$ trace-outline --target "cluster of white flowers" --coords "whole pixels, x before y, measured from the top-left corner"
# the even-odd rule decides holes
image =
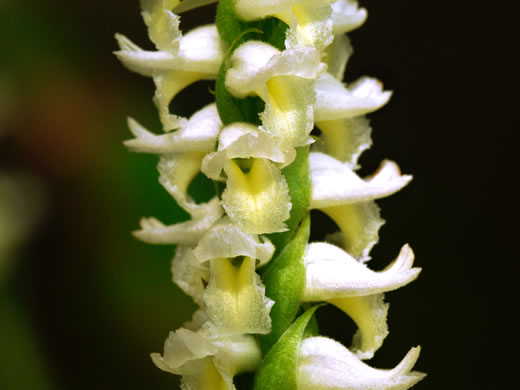
[[[388,308],[382,294],[412,282],[421,270],[413,267],[414,255],[406,244],[393,262],[382,272],[374,272],[366,266],[371,248],[378,241],[378,231],[383,223],[374,200],[390,195],[404,187],[412,178],[401,174],[396,164],[386,160],[372,176],[362,179],[355,172],[360,154],[371,145],[369,123],[364,115],[383,106],[391,96],[376,79],[365,77],[346,86],[341,80],[352,49],[346,34],[363,23],[367,14],[354,0],[220,0],[216,25],[201,26],[183,35],[179,28],[179,13],[214,1],[208,0],[142,0],[142,15],[157,51],[145,51],[120,34],[116,36],[121,50],[115,53],[130,70],[153,78],[156,88],[154,100],[165,132],[157,136],[131,118],[128,125],[135,137],[124,144],[133,151],[159,154],[159,181],[175,200],[192,217],[188,221],[167,226],[154,218],[145,218],[135,235],[145,242],[178,245],[172,264],[173,281],[200,306],[192,321],[168,336],[162,354],[151,355],[157,367],[182,376],[183,389],[234,389],[233,377],[238,373],[258,370],[264,373],[255,380],[255,388],[338,389],[408,389],[425,376],[412,370],[420,350],[414,347],[396,368],[387,371],[371,368],[362,361],[372,357],[388,333],[386,322]],[[309,331],[299,334],[294,348],[294,366],[277,365],[289,379],[278,385],[269,370],[278,350],[289,347],[289,336],[296,332],[295,320],[311,302],[328,302],[338,307],[352,318],[359,328],[349,349],[330,339]],[[171,100],[184,88],[202,79],[216,79],[216,100],[187,119],[170,113]],[[334,220],[341,230],[326,242],[308,243],[309,209],[319,209]],[[187,190],[200,171],[223,189],[207,203],[196,203]],[[310,135],[316,126],[320,136]]]

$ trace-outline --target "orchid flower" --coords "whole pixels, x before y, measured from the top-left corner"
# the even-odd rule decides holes
[[[164,344],[164,352],[162,356],[156,352],[151,355],[153,361],[162,370],[182,376],[182,387],[188,390],[234,390],[233,377],[239,373],[254,370],[260,361],[260,351],[252,336],[243,334],[234,336],[223,336],[207,322],[200,324],[206,317],[204,313],[200,311],[195,314],[193,321],[182,328],[170,333]]]
[[[363,178],[356,173],[361,153],[371,146],[371,128],[366,115],[384,106],[392,95],[376,80],[367,76],[346,85],[342,78],[353,51],[347,33],[363,24],[368,13],[353,0],[219,0],[215,25],[198,27],[184,35],[180,30],[178,13],[214,2],[210,0],[142,0],[142,13],[156,51],[144,51],[124,36],[116,35],[121,50],[115,53],[128,68],[153,79],[156,87],[155,99],[164,134],[156,134],[130,118],[128,123],[134,138],[124,142],[131,151],[158,154],[159,182],[191,219],[168,226],[154,218],[143,218],[135,237],[150,243],[177,245],[171,267],[173,282],[200,307],[191,322],[167,336],[163,354],[152,354],[152,360],[160,369],[182,376],[182,388],[188,390],[210,389],[235,390],[235,375],[249,372],[253,390],[408,389],[425,376],[413,370],[420,348],[412,348],[399,365],[390,370],[373,369],[362,361],[373,357],[389,333],[387,322],[388,308],[384,294],[409,284],[417,278],[421,269],[413,266],[414,255],[409,245],[404,245],[396,259],[381,271],[373,271],[366,265],[383,223],[376,200],[396,193],[410,182],[411,176],[401,174],[398,164],[385,159],[374,174]],[[325,302],[337,306],[359,327],[349,348],[319,334],[313,317],[316,309]],[[173,115],[168,107],[178,92],[201,79],[215,79],[215,103],[206,106],[187,119]],[[339,232],[325,242],[309,242],[312,210],[321,210],[337,224]],[[215,196],[206,202],[197,203],[187,189],[200,172],[215,183]]]

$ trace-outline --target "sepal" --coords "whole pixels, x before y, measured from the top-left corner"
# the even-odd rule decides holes
[[[315,117],[316,122],[328,120],[347,118],[361,115],[375,111],[387,103],[391,95],[391,91],[383,91],[382,84],[374,78],[364,77],[349,85],[348,88],[340,81],[328,73],[324,73],[315,83],[316,100],[314,105]]]
[[[190,152],[210,152],[214,150],[218,133],[222,126],[215,104],[210,104],[197,112],[187,121],[186,125],[181,128],[177,131],[165,134],[157,135],[149,131],[132,118],[128,118],[128,125],[135,138],[124,142],[124,145],[134,152],[164,154]]]
[[[221,218],[224,212],[219,203],[219,199],[215,197],[210,201],[202,206],[206,210],[190,220],[172,225],[165,225],[155,218],[142,218],[140,222],[141,230],[135,231],[133,233],[135,237],[145,242],[155,244],[177,244],[191,246],[196,245],[197,243],[211,226]]]
[[[412,348],[401,362],[392,370],[375,369],[365,364],[340,343],[325,337],[311,337],[304,340],[301,345],[298,363],[297,378],[298,390],[334,390],[338,389],[361,390],[404,390],[408,389],[424,378],[425,374],[415,371],[411,371],[420,353],[420,347]]]
[[[411,282],[417,278],[421,270],[420,268],[413,268],[414,254],[408,245],[403,246],[397,258],[387,267],[383,271],[377,272],[370,270],[365,264],[361,263],[339,247],[326,243],[312,243],[307,246],[305,259],[306,281],[303,297],[303,301],[319,301],[338,298],[370,295],[397,289]]]
[[[363,24],[367,17],[367,11],[363,8],[358,8],[358,2],[354,0],[338,0],[331,4],[332,12],[331,16],[333,24],[333,34],[336,35],[347,33],[357,28]]]
[[[377,171],[365,180],[361,179],[347,164],[344,164],[334,158],[322,153],[312,152],[309,158],[312,186],[311,208],[322,208],[342,205],[372,200],[382,198],[391,195],[406,186],[413,178],[409,175],[402,175],[399,168],[396,163],[388,160],[383,161]]]

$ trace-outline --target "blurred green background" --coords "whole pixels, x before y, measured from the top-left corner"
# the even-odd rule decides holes
[[[141,216],[156,216],[169,223],[187,218],[157,182],[156,157],[129,153],[121,143],[130,137],[125,118],[130,115],[157,132],[160,128],[152,98],[153,81],[128,72],[111,53],[117,49],[113,33],[122,32],[141,46],[151,49],[136,0],[72,2],[61,0],[0,0],[0,173],[29,175],[38,182],[36,195],[41,204],[38,221],[22,245],[12,252],[0,284],[0,389],[177,389],[177,377],[162,372],[152,364],[148,353],[161,351],[166,335],[191,317],[196,305],[171,282],[170,263],[175,249],[139,243],[130,234]],[[414,284],[386,296],[390,304],[390,335],[372,363],[379,368],[394,366],[411,346],[421,344],[424,349],[417,368],[430,374],[416,389],[504,388],[514,361],[512,316],[519,304],[513,304],[516,257],[510,247],[519,228],[512,222],[514,171],[515,121],[517,64],[512,60],[511,49],[515,23],[512,14],[499,1],[494,9],[484,9],[483,2],[460,1],[450,5],[398,0],[390,2],[360,1],[370,12],[366,25],[350,34],[356,53],[347,67],[347,82],[365,74],[377,77],[395,93],[389,105],[372,116],[374,147],[362,157],[363,173],[373,172],[382,158],[396,159],[404,172],[416,176],[410,187],[379,203],[387,223],[382,229],[380,243],[374,248],[372,266],[379,270],[397,254],[401,245],[408,241],[416,253],[416,264],[425,270]],[[187,116],[211,100],[212,82],[203,82],[184,90],[171,104],[174,111]],[[330,306],[317,313],[323,332],[348,344],[355,328],[349,319]],[[181,26],[185,31],[195,25],[212,22],[214,6],[185,14]],[[315,241],[336,228],[323,215],[315,213],[312,234]],[[199,196],[208,197],[208,189],[201,183]]]

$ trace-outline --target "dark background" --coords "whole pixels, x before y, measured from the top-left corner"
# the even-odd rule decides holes
[[[124,120],[129,114],[152,129],[160,129],[152,101],[153,81],[128,72],[111,53],[116,47],[113,34],[118,31],[150,49],[137,1],[30,1],[0,0],[0,101],[4,115],[0,124],[9,131],[0,140],[0,171],[31,173],[40,183],[44,206],[38,225],[24,246],[20,247],[0,290],[0,389],[176,389],[177,377],[162,372],[152,364],[148,353],[161,351],[166,334],[188,320],[196,306],[171,283],[169,270],[174,248],[144,245],[129,236],[141,217],[154,215],[168,223],[185,217],[158,183],[154,156],[130,154],[120,143],[130,137]],[[409,242],[424,273],[412,284],[388,295],[390,334],[371,364],[379,368],[393,367],[414,344],[424,347],[416,368],[430,374],[416,389],[504,388],[512,374],[517,336],[512,317],[518,309],[515,281],[517,255],[512,249],[517,233],[513,187],[519,176],[513,172],[516,135],[518,21],[509,2],[460,1],[447,3],[404,0],[385,1],[363,0],[370,16],[363,27],[349,34],[356,53],[347,66],[346,82],[367,74],[378,78],[395,93],[387,106],[371,115],[374,145],[361,159],[363,173],[372,172],[384,157],[397,161],[404,172],[414,174],[414,181],[400,193],[379,202],[386,221],[370,265],[379,270],[396,255],[402,244]],[[323,332],[348,344],[354,328],[348,317],[327,306],[317,314]],[[190,113],[211,100],[210,82],[197,84],[180,94],[173,104],[179,112]],[[183,15],[182,29],[212,21],[213,7]],[[320,224],[328,221],[316,214],[312,233],[316,238],[332,226]]]

